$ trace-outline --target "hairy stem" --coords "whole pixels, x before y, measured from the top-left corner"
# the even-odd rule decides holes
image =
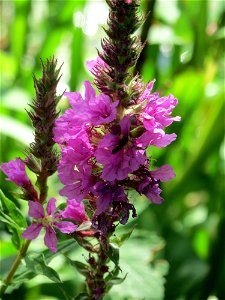
[[[27,251],[31,242],[30,240],[27,240],[23,245],[18,254],[14,262],[13,263],[11,268],[8,274],[4,280],[3,279],[3,284],[0,290],[0,296],[2,296],[3,295],[10,284],[14,276],[14,275],[18,268],[21,262],[21,261],[26,254]]]

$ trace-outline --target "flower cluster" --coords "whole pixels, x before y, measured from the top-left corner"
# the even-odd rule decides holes
[[[59,177],[64,186],[60,193],[62,195],[80,202],[84,199],[90,200],[95,209],[95,216],[111,214],[116,213],[121,223],[125,223],[129,215],[129,210],[133,210],[135,216],[134,208],[128,201],[128,191],[132,188],[149,198],[153,203],[158,204],[163,201],[160,195],[161,191],[159,187],[160,181],[166,181],[172,179],[175,175],[171,167],[167,165],[153,171],[149,171],[149,161],[146,154],[146,148],[150,146],[161,148],[166,146],[176,139],[176,134],[165,134],[165,128],[175,121],[179,121],[181,117],[171,117],[172,112],[178,101],[171,95],[162,98],[158,93],[151,93],[154,84],[154,80],[148,84],[136,101],[125,108],[119,102],[115,97],[104,94],[97,95],[90,82],[85,81],[85,94],[83,98],[79,92],[65,92],[71,106],[55,123],[55,141],[61,145],[62,156],[58,168]],[[95,64],[107,65],[99,57],[97,61],[88,62],[88,67],[91,72],[96,72]],[[118,215],[118,207],[120,207],[120,211]]]

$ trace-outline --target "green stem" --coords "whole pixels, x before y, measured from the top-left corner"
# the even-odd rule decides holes
[[[39,201],[41,204],[46,200],[48,189],[47,182],[48,176],[45,174],[41,174],[39,178],[39,184],[40,190]]]
[[[8,274],[4,280],[3,279],[3,284],[0,290],[0,296],[2,296],[3,295],[10,284],[12,280],[14,275],[20,264],[23,257],[25,256],[29,246],[31,242],[30,240],[27,240],[23,245],[18,254],[14,262],[13,263],[11,268]]]
[[[108,255],[107,257],[107,251],[109,247],[109,237],[104,237],[104,239],[100,238],[99,241],[99,247],[98,258],[96,264],[91,266],[92,271],[91,271],[86,279],[86,281],[91,300],[102,300],[106,293],[106,283],[104,277],[105,273],[109,272],[108,271],[107,262]]]

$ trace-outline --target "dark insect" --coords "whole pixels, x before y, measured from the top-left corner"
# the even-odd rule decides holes
[[[128,142],[128,136],[124,136],[124,138],[123,136],[121,140],[120,138],[119,145],[117,146],[112,150],[112,154],[115,154],[119,152]]]

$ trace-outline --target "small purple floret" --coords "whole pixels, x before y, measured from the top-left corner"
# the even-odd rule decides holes
[[[14,159],[16,160],[12,160],[7,163],[3,163],[0,165],[0,169],[9,177],[5,179],[13,182],[17,185],[22,187],[26,186],[30,184],[30,181],[26,173],[25,168],[25,166],[24,162],[19,158]]]
[[[42,228],[45,228],[45,235],[44,240],[45,244],[49,249],[50,251],[55,252],[57,251],[57,239],[56,235],[55,228],[59,229],[62,233],[66,233],[68,234],[74,232],[78,226],[70,222],[66,221],[62,221],[62,217],[58,214],[54,214],[56,209],[56,204],[55,206],[56,199],[52,198],[48,201],[46,209],[47,213],[45,214],[43,207],[40,203],[31,201],[29,201],[29,211],[28,213],[30,217],[34,218],[33,223],[23,232],[22,237],[26,239],[31,240],[37,238]]]

